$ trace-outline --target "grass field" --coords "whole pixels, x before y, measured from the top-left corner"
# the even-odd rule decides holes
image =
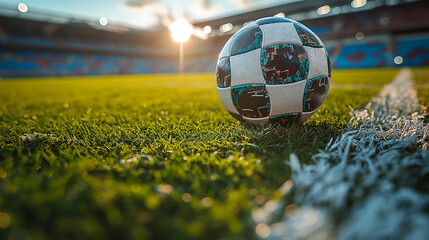
[[[249,216],[252,209],[279,195],[275,192],[290,176],[290,168],[285,162],[293,151],[304,164],[311,164],[310,157],[342,132],[349,118],[350,107],[357,109],[369,102],[379,91],[383,85],[391,81],[397,73],[396,69],[380,70],[337,70],[332,73],[333,84],[327,99],[319,111],[303,125],[290,127],[266,126],[253,127],[241,124],[230,116],[223,108],[218,98],[213,74],[81,77],[26,79],[0,82],[0,239],[27,236],[36,239],[150,238],[155,239],[220,239],[255,238],[255,225]],[[425,69],[416,69],[415,74],[422,103],[428,107],[429,98],[427,83],[429,72]]]
[[[429,69],[427,68],[418,68],[413,70],[414,78],[414,79],[416,83],[416,88],[418,92],[419,96],[420,99],[419,99],[422,106],[422,112],[424,112],[425,120],[425,122],[429,122]]]

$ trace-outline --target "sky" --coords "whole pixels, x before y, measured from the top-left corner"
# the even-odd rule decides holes
[[[25,3],[28,7],[28,12],[38,13],[97,21],[101,17],[107,18],[110,23],[118,25],[125,25],[145,29],[157,26],[167,26],[175,19],[183,17],[193,22],[197,22],[236,14],[261,8],[264,8],[295,1],[297,0],[0,0],[0,8],[16,8],[20,2]]]

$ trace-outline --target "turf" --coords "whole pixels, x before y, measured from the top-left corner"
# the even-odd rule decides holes
[[[32,79],[18,79],[0,82],[0,238],[26,236],[36,239],[148,238],[153,239],[220,239],[255,238],[254,224],[249,216],[251,209],[276,196],[276,189],[289,178],[290,168],[285,162],[291,152],[295,152],[303,163],[310,164],[310,156],[325,146],[330,139],[339,135],[349,119],[350,108],[361,108],[385,85],[392,80],[398,70],[383,70],[348,70],[332,72],[333,86],[322,108],[304,125],[287,127],[271,126],[253,127],[239,123],[224,110],[218,98],[213,74],[76,77]]]
[[[429,122],[429,69],[427,68],[415,68],[417,69],[413,69],[413,76],[416,83],[416,88],[418,92],[420,103],[422,106],[422,110],[421,110],[424,114],[425,118],[425,122]]]

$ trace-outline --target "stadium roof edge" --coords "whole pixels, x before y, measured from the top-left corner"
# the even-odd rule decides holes
[[[75,28],[77,27],[82,29],[86,29],[92,31],[98,31],[102,32],[118,34],[127,32],[128,33],[133,33],[142,34],[151,33],[152,31],[137,29],[129,28],[118,25],[101,26],[97,23],[93,22],[89,22],[84,20],[75,19],[71,19],[65,23],[46,21],[42,19],[24,18],[18,18],[11,16],[0,15],[0,29],[4,25],[18,25],[25,26],[25,28],[31,28],[35,23],[39,26],[60,26],[68,28]],[[58,28],[54,28],[55,32],[59,29]],[[36,29],[39,30],[43,30],[46,28]]]
[[[302,11],[314,10],[321,6],[325,5],[336,6],[351,2],[348,0],[320,0],[316,1],[301,1],[284,4],[274,6],[242,13],[236,15],[219,18],[214,19],[205,21],[198,22],[194,22],[193,25],[198,26],[212,25],[216,27],[228,22],[233,24],[237,24],[248,21],[254,20],[263,16],[272,16],[280,12],[286,13],[286,15]]]
[[[87,26],[98,30],[114,32],[127,32],[131,31],[144,32],[155,32],[160,30],[160,28],[148,29],[143,29],[119,23],[110,23],[106,26],[102,26],[95,20],[85,16],[76,17],[68,16],[70,17],[64,16],[53,15],[44,11],[40,9],[37,9],[34,11],[23,14],[16,11],[14,7],[10,5],[0,5],[0,17],[4,18],[15,19],[19,19],[49,24],[70,25],[78,25]]]
[[[352,0],[328,0],[308,1],[304,0],[285,4],[278,5],[262,9],[255,10],[230,16],[192,23],[194,26],[201,27],[208,25],[212,27],[217,28],[226,23],[230,23],[234,25],[240,25],[244,23],[264,17],[274,16],[279,13],[284,13],[288,17],[292,15],[299,15],[303,13],[315,12],[315,15],[305,20],[307,20],[334,16],[332,14],[320,15],[316,14],[316,10],[321,6],[328,5],[332,8],[338,7],[342,8],[349,5],[350,10],[343,12],[346,13],[364,11],[383,6],[391,6],[404,4],[408,4],[414,2],[423,2],[426,0],[368,0],[368,4],[361,8],[352,8],[351,4]],[[300,21],[304,19],[294,19]]]

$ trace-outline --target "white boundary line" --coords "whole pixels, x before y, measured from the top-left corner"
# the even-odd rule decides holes
[[[312,157],[315,164],[302,166],[295,155],[291,154],[289,162],[292,170],[293,189],[291,193],[282,198],[290,198],[287,203],[284,199],[278,202],[272,201],[253,211],[252,216],[257,224],[256,232],[261,238],[278,239],[425,239],[429,236],[429,215],[426,211],[429,207],[429,185],[426,181],[429,175],[429,151],[424,151],[428,147],[429,125],[422,121],[422,116],[418,114],[419,106],[417,95],[412,82],[412,72],[408,69],[402,69],[391,83],[385,86],[380,94],[376,97],[362,110],[351,111],[352,116],[344,134],[328,144],[326,148]],[[298,210],[288,212],[288,202],[297,204]],[[292,181],[284,183],[291,187]],[[282,216],[276,220],[275,216]]]

